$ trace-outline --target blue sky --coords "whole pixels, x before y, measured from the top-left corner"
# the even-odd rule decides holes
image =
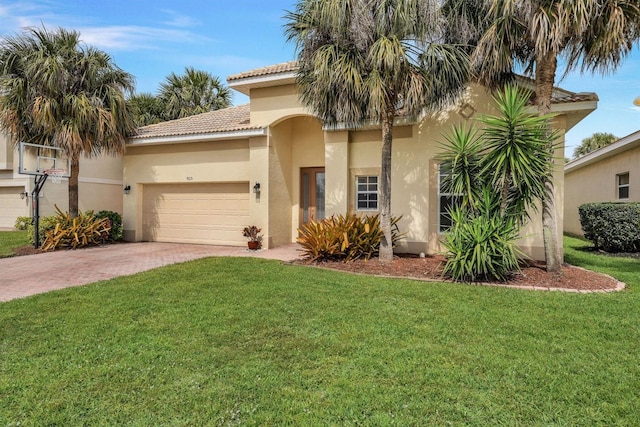
[[[294,8],[295,0],[183,0],[178,2],[162,0],[112,0],[106,1],[78,0],[72,1],[46,0],[0,1],[0,35],[15,34],[25,27],[43,25],[48,28],[62,27],[78,30],[85,42],[110,53],[119,66],[135,76],[138,92],[155,92],[160,82],[171,72],[181,73],[187,65],[207,71],[224,79],[229,75],[259,67],[292,60],[295,54],[293,44],[286,42],[282,29],[284,12]],[[640,129],[640,109],[632,104],[635,97],[640,96],[640,56],[637,45],[634,52],[614,74],[604,77],[573,73],[558,83],[562,88],[578,92],[596,92],[600,98],[598,109],[567,134],[567,156],[571,155],[575,146],[584,138],[596,132],[609,132],[622,137]],[[234,104],[247,102],[246,97],[235,93]]]

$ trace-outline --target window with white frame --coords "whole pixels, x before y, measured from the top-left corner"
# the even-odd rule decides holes
[[[629,199],[629,172],[617,175],[617,183],[618,199]]]
[[[438,183],[438,229],[440,233],[445,232],[450,229],[453,224],[450,214],[449,215],[450,210],[460,203],[461,199],[460,195],[447,192],[443,184],[445,179],[448,175],[448,169],[444,163],[439,164]]]
[[[355,182],[356,184],[356,210],[378,210],[378,176],[373,176],[356,176]]]

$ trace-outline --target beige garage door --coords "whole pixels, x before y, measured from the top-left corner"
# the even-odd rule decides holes
[[[153,184],[145,185],[143,191],[143,240],[150,241],[207,244],[242,246],[246,244],[246,240],[242,235],[242,229],[249,224],[249,182],[243,183],[173,184]]]
[[[25,216],[29,215],[27,201],[20,198],[19,192],[20,193],[24,191],[24,187],[0,187],[0,228],[11,228],[13,227],[18,216]]]

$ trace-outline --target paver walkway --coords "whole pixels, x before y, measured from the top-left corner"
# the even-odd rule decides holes
[[[78,286],[125,275],[129,275],[162,266],[210,256],[245,256],[290,261],[299,257],[298,245],[294,244],[267,250],[251,251],[244,248],[202,245],[145,242],[108,245],[85,249],[54,252],[0,259],[0,302],[73,286]]]

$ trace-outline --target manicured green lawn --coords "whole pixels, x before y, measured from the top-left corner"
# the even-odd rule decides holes
[[[16,255],[13,250],[18,247],[29,245],[29,240],[26,231],[0,231],[0,258],[5,257]]]
[[[600,266],[601,257],[567,247],[567,258],[615,274],[621,268],[629,290],[610,294],[582,294],[528,291],[465,285],[428,283],[356,276],[253,259],[205,259],[91,285],[0,304],[0,425],[313,425],[506,425],[583,426],[640,425],[640,329],[638,325],[640,272],[625,260],[613,259]]]

